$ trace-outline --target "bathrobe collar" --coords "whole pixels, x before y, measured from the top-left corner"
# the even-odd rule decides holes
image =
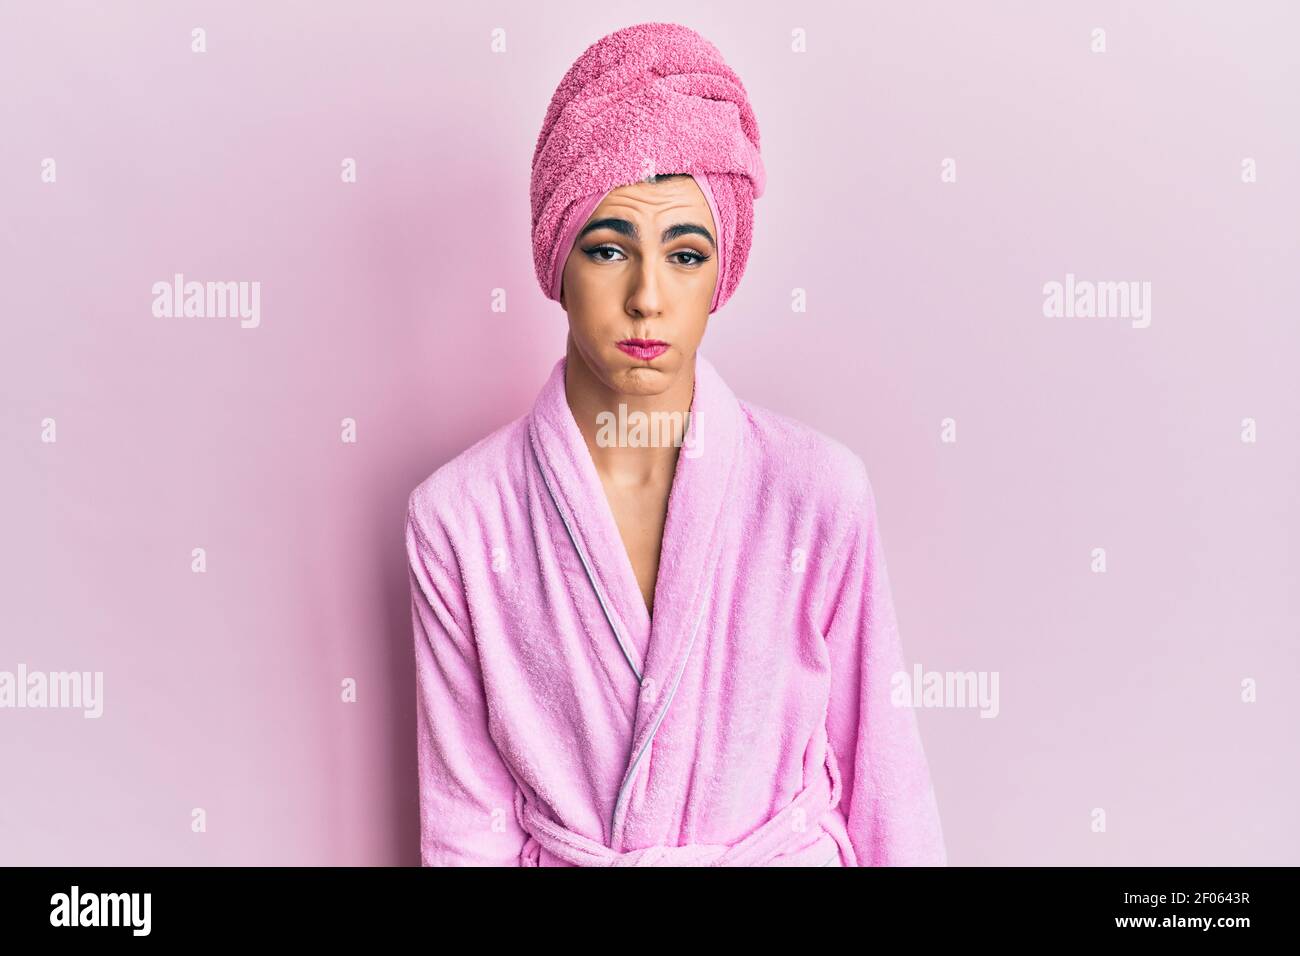
[[[583,562],[577,573],[586,580],[574,584],[595,589],[607,619],[589,623],[593,633],[606,632],[611,654],[627,662],[610,673],[624,675],[633,691],[639,682],[633,740],[633,754],[663,714],[684,668],[708,598],[714,578],[728,514],[725,507],[740,451],[742,411],[737,399],[709,361],[697,352],[690,420],[678,457],[669,499],[651,619],[592,458],[566,399],[564,357],[557,361],[529,416],[530,440],[545,483],[541,496],[554,498],[568,531],[567,537]]]

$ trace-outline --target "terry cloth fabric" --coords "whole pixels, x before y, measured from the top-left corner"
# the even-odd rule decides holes
[[[719,274],[710,313],[721,307],[734,292],[745,270],[753,232],[753,201],[764,193],[766,175],[761,157],[758,125],[743,84],[713,44],[685,25],[647,22],[611,33],[588,48],[568,70],[551,99],[534,151],[530,192],[535,273],[545,296],[558,301],[563,267],[574,237],[607,192],[657,174],[684,173],[694,176],[710,205],[720,237]]]
[[[802,424],[736,397],[711,363],[697,352],[689,423],[671,486],[651,615],[585,440],[566,400],[564,357],[557,361],[529,413],[502,427],[432,473],[410,495],[406,530],[415,646],[421,852],[424,864],[460,866],[819,866],[944,865],[943,830],[914,709],[893,699],[895,675],[906,671],[874,496],[864,463],[850,448]]]

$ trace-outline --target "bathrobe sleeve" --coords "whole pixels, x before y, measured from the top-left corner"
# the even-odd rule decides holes
[[[490,736],[487,704],[477,650],[449,543],[443,534],[427,531],[409,509],[406,532],[415,651],[419,802],[422,864],[426,866],[518,866],[526,836],[515,815],[515,782]]]
[[[831,600],[827,640],[832,670],[832,685],[826,730],[841,774],[841,806],[859,866],[898,865],[946,865],[946,854],[937,806],[913,708],[891,703],[892,680],[905,666],[876,515],[875,498],[860,459],[855,470],[853,502],[845,516],[847,528],[834,559],[828,591]]]

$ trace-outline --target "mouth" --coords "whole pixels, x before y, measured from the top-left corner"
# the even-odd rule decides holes
[[[627,354],[639,360],[648,361],[652,360],[665,352],[670,348],[669,344],[660,340],[633,338],[629,338],[617,342],[616,346]]]

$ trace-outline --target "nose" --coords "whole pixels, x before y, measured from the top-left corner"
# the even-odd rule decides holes
[[[628,312],[636,317],[648,317],[661,315],[663,310],[661,279],[659,275],[659,264],[654,257],[648,256],[643,258],[638,269],[633,274],[632,285],[626,305]]]

